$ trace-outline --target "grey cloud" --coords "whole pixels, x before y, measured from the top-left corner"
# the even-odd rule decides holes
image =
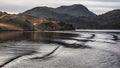
[[[109,2],[120,2],[120,0],[87,0],[90,1],[98,1]]]
[[[106,8],[111,8],[116,9],[120,9],[120,5],[116,6],[112,6],[111,4],[111,6],[103,5],[99,5],[93,6],[95,5],[91,5],[88,7],[98,7],[99,9],[99,7],[103,8],[101,7]]]
[[[54,7],[58,7],[62,5],[67,5],[78,4],[82,4],[89,8],[90,10],[98,14],[101,13],[106,12],[109,10],[101,9],[102,10],[94,9],[92,8],[101,8],[103,7],[104,8],[110,9],[108,8],[113,9],[120,9],[120,3],[119,5],[120,1],[120,0],[11,0],[13,1],[9,0],[0,0],[0,4],[1,2],[0,7],[0,11],[14,12],[18,13],[23,12],[34,7],[39,6],[45,6]]]
[[[0,11],[4,11],[13,12],[21,12],[26,11],[24,10],[31,8],[27,6],[19,6],[13,5],[15,6],[11,5],[6,5],[8,6],[0,6]]]

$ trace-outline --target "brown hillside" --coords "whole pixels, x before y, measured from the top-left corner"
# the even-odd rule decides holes
[[[18,15],[14,14],[11,14],[3,13],[3,15],[1,11],[0,16],[0,30],[35,30],[39,31],[43,30],[41,31],[48,30],[69,30],[74,29],[72,25],[66,24],[59,21],[55,19],[51,18],[42,18],[40,19],[32,16],[19,14]]]

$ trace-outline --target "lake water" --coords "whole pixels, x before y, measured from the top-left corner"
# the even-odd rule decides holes
[[[0,34],[0,68],[120,68],[120,30],[77,30],[75,31],[46,31],[42,32],[34,31],[35,32],[29,31],[1,31]]]

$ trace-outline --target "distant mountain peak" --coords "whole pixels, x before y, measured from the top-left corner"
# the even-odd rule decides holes
[[[61,6],[56,8],[46,7],[47,6],[40,7],[36,7],[25,12],[23,14],[27,15],[31,15],[39,18],[46,17],[57,18],[58,19],[67,15],[68,16],[78,17],[81,16],[94,16],[95,14],[87,9],[87,7],[86,7],[81,4],[76,4],[72,5],[66,6]]]
[[[37,6],[39,7],[35,7],[31,9],[30,8],[30,12],[32,10],[38,10],[36,11],[42,10],[46,10],[53,9],[53,8],[45,6]],[[29,11],[29,10],[28,9],[28,11]]]
[[[71,7],[72,6],[77,7],[81,6],[86,7],[81,4],[74,4],[72,5],[64,5],[57,8],[64,7]]]
[[[66,14],[77,17],[82,16],[94,16],[95,14],[93,12],[89,11],[89,9],[83,5],[81,4],[76,4],[72,5],[66,6],[61,6],[57,8],[56,7],[56,11],[59,13],[63,13]]]
[[[120,13],[120,9],[117,9],[113,10],[106,13]]]
[[[79,4],[74,4],[76,5],[72,5],[72,7],[76,8],[80,8],[83,9],[81,8],[86,9],[88,10],[87,7],[83,6],[85,5]]]
[[[39,8],[51,9],[51,7],[43,6],[40,6],[32,8],[35,9],[41,9]]]
[[[79,7],[85,7],[86,8],[84,5],[80,4],[75,4],[70,6]]]
[[[120,15],[120,9],[117,9],[110,11],[102,15],[107,16],[115,16]]]
[[[80,9],[80,10],[84,9],[88,10],[84,5],[80,4],[76,4],[72,5],[66,6],[61,6],[55,9]]]

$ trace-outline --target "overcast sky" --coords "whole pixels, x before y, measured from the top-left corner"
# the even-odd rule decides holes
[[[20,13],[25,11],[34,7],[41,6],[57,7],[64,5],[81,4],[85,6],[91,11],[97,14],[101,14],[111,10],[118,9],[120,9],[120,0],[0,0],[0,11],[5,11],[11,13]]]

